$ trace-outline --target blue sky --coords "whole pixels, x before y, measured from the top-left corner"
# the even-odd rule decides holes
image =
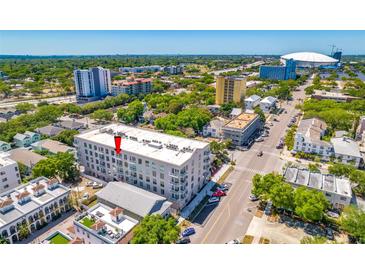
[[[365,54],[365,31],[0,31],[0,54],[59,55],[70,54],[74,55],[101,54],[281,54],[299,51],[314,51],[326,54],[331,53],[330,45],[334,44],[338,47],[343,49],[344,54]]]

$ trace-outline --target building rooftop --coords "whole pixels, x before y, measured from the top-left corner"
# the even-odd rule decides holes
[[[17,162],[19,162],[30,168],[31,168],[40,161],[44,159],[46,159],[47,158],[27,149],[22,148],[18,148],[16,149],[10,150],[6,153],[9,153],[9,158]]]
[[[40,177],[33,180],[26,184],[19,186],[0,195],[0,205],[5,203],[6,206],[12,206],[14,207],[5,212],[0,212],[0,228],[5,225],[16,220],[33,211],[43,205],[53,200],[70,191],[70,189],[60,184],[56,183],[54,184],[55,188],[50,188],[49,185],[50,180],[44,177]],[[35,186],[39,186],[39,185],[43,186],[45,192],[38,196],[34,193],[39,189]],[[22,198],[26,198],[28,200],[22,200]]]
[[[132,185],[126,183],[120,182],[109,182],[107,186],[98,192],[96,194],[98,198],[113,204],[123,209],[125,209],[139,216],[143,217],[149,214],[162,214],[173,204],[166,199],[166,198]]]
[[[262,103],[274,104],[277,100],[275,97],[269,96],[264,98],[261,100],[261,104]]]
[[[32,147],[40,147],[43,149],[45,149],[52,153],[64,152],[68,152],[73,150],[75,149],[62,143],[61,142],[49,139],[45,139],[32,144]]]
[[[118,135],[122,136],[121,148],[122,152],[125,151],[164,162],[180,166],[181,165],[191,158],[192,154],[198,149],[204,149],[209,147],[209,143],[165,134],[154,131],[118,124],[112,124],[112,125],[82,133],[76,136],[76,140],[80,139],[109,147],[111,150],[115,150],[114,136]]]
[[[64,131],[64,129],[56,126],[49,125],[47,126],[36,129],[37,132],[43,135],[52,136],[58,135],[60,132]]]
[[[311,140],[311,142],[320,144],[321,145],[330,145],[326,142],[321,140],[321,133],[327,129],[327,124],[323,121],[317,118],[312,118],[308,119],[304,119],[300,121],[297,131],[297,133],[300,133]]]
[[[230,114],[230,116],[237,116],[241,114],[243,112],[241,108],[233,108]]]
[[[9,158],[9,154],[8,153],[0,152],[0,168],[6,166],[16,163],[15,161]]]
[[[331,138],[331,142],[333,146],[335,154],[347,155],[353,157],[362,158],[359,148],[358,144],[352,139],[347,137],[343,137],[339,138]]]
[[[254,113],[243,113],[241,114],[230,121],[225,125],[226,128],[243,129],[245,129],[252,121],[258,117],[258,115]]]
[[[122,214],[124,213],[120,211],[117,215],[113,215],[114,209],[102,203],[97,203],[84,214],[78,216],[75,220],[77,223],[89,229],[94,231],[101,237],[107,241],[111,243],[116,243],[120,241],[130,230],[138,224],[138,221],[130,217]]]
[[[301,169],[294,167],[288,167],[285,171],[283,175],[286,182],[297,185],[301,186],[305,186],[314,189],[331,193],[337,194],[351,198],[352,196],[351,185],[349,180],[345,178],[335,176],[331,174],[323,174],[310,171],[306,169]]]
[[[254,102],[262,99],[261,98],[261,97],[257,95],[253,94],[255,95],[252,95],[244,100],[246,101],[250,101]]]

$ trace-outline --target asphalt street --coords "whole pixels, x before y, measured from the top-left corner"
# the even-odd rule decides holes
[[[241,239],[245,234],[253,216],[250,210],[257,205],[249,200],[252,186],[252,177],[257,173],[264,174],[275,171],[282,172],[285,161],[280,158],[280,150],[275,148],[281,137],[284,137],[290,120],[299,111],[295,109],[295,105],[299,103],[299,99],[303,99],[305,96],[304,90],[310,83],[300,87],[298,91],[293,92],[294,101],[283,102],[280,106],[288,112],[278,115],[278,122],[273,122],[273,126],[270,129],[270,135],[262,142],[256,143],[247,151],[233,151],[233,159],[237,162],[234,171],[227,177],[226,182],[232,184],[227,196],[222,198],[218,206],[209,209],[203,209],[202,213],[198,215],[197,220],[194,224],[197,233],[191,237],[191,243],[198,243],[221,244],[237,238]],[[257,154],[259,151],[263,151],[263,156],[258,158]]]

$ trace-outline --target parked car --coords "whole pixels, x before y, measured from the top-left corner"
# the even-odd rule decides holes
[[[223,184],[221,185],[216,189],[218,189],[222,191],[228,191],[229,190],[229,186],[227,184]]]
[[[94,182],[92,186],[93,189],[98,189],[103,187],[103,184],[101,183]]]
[[[208,199],[208,204],[212,204],[217,203],[220,201],[220,197],[212,197]]]
[[[327,213],[326,211],[327,215],[333,218],[339,218],[340,215],[338,213],[331,211],[327,211]]]
[[[185,237],[192,235],[196,233],[194,228],[192,227],[190,227],[186,229],[182,232],[182,236]]]
[[[285,145],[281,142],[275,147],[278,149],[282,149],[284,146]]]
[[[260,150],[257,154],[258,158],[259,157],[263,156],[263,152],[261,151]]]
[[[92,187],[94,183],[93,181],[90,181],[86,183],[87,188],[88,187]]]
[[[238,145],[237,150],[243,151],[247,151],[250,149],[246,146],[239,146]]]
[[[191,242],[189,237],[183,237],[179,239],[176,241],[176,244],[189,244]]]
[[[212,197],[222,197],[227,195],[224,191],[220,190],[215,191],[212,195]]]
[[[264,138],[263,137],[259,137],[255,139],[256,142],[260,142],[264,141]]]
[[[82,200],[87,200],[89,198],[89,194],[86,192],[85,192],[82,197]]]
[[[272,202],[270,201],[269,200],[266,206],[264,211],[265,215],[271,215],[272,211]]]
[[[235,240],[232,240],[226,243],[227,244],[240,244],[240,241],[237,239],[233,239]]]
[[[334,234],[332,229],[330,228],[326,228],[326,237],[330,240],[334,240]]]
[[[249,199],[252,201],[257,201],[260,199],[258,197],[252,194],[249,196]]]

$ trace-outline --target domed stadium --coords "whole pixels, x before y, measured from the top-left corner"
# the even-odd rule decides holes
[[[296,63],[297,67],[308,68],[322,67],[331,66],[336,66],[339,62],[339,60],[338,60],[326,55],[313,52],[298,52],[296,53],[292,53],[285,55],[281,56],[281,62],[285,64],[287,60],[293,59]]]

